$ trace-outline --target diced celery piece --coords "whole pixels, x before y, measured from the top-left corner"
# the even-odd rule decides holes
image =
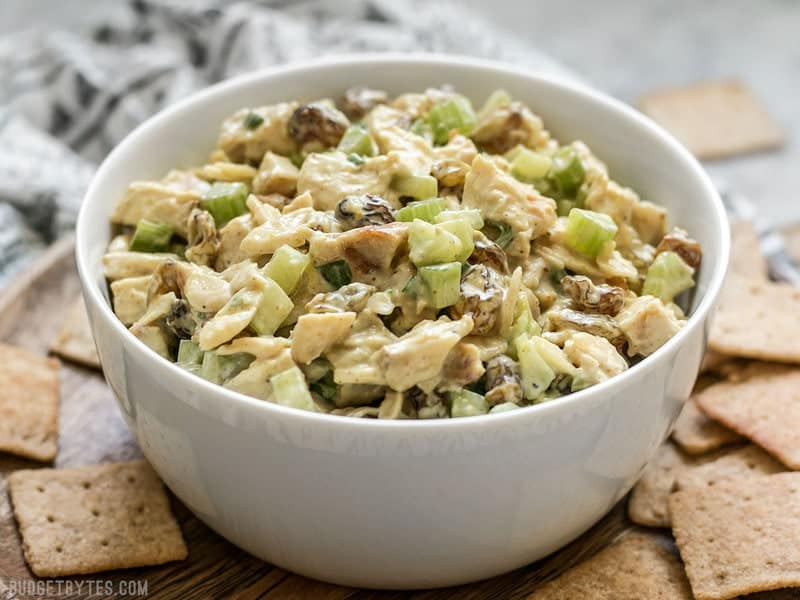
[[[199,375],[212,383],[221,384],[227,381],[246,368],[255,359],[252,355],[241,353],[226,356],[220,355],[213,351],[209,351],[204,353],[200,368]]]
[[[597,256],[606,242],[613,240],[617,232],[617,226],[611,217],[607,214],[581,209],[573,208],[570,212],[566,223],[565,238],[566,242],[570,247],[584,255],[593,258]]]
[[[309,386],[311,391],[318,394],[323,398],[327,400],[331,400],[335,397],[338,387],[334,380],[332,371],[327,371],[324,375],[315,381]]]
[[[272,387],[272,398],[275,403],[283,406],[316,412],[316,406],[312,398],[306,381],[302,371],[295,366],[275,375],[270,378],[270,383]]]
[[[265,277],[263,287],[262,298],[254,316],[250,323],[250,327],[260,336],[268,336],[273,335],[293,309],[294,304],[278,283],[271,278]]]
[[[347,154],[353,154],[370,157],[375,155],[376,151],[375,145],[365,126],[358,124],[350,126],[345,132],[338,144],[337,149]]]
[[[512,98],[504,89],[497,89],[490,95],[478,113],[478,118],[482,119],[488,115],[497,108],[510,104],[512,102]]]
[[[428,120],[433,131],[434,140],[435,144],[445,144],[449,139],[449,134],[453,129],[464,135],[469,135],[477,123],[477,118],[469,100],[462,96],[455,96],[449,100],[436,105],[429,111]]]
[[[395,177],[392,182],[392,186],[400,195],[422,200],[435,197],[438,193],[438,182],[433,176],[427,175],[406,175]]]
[[[456,262],[419,267],[418,274],[428,289],[431,306],[437,310],[456,304],[460,297],[461,263]]]
[[[514,343],[520,366],[520,370],[523,393],[526,399],[534,401],[541,397],[555,378],[556,374],[547,362],[540,354],[532,338],[523,334],[515,339]]]
[[[352,280],[352,274],[349,265],[345,259],[332,262],[316,267],[322,276],[334,289],[338,289],[343,286],[349,284]]]
[[[249,192],[247,184],[239,182],[215,182],[204,195],[200,203],[201,208],[211,213],[218,228],[232,219],[248,212],[246,202]]]
[[[521,181],[531,183],[546,176],[549,172],[551,168],[552,162],[551,158],[544,154],[522,147],[516,154],[511,163],[511,174],[517,179]]]
[[[568,146],[564,146],[554,153],[552,160],[552,166],[548,177],[554,182],[558,190],[562,196],[573,196],[583,182],[585,177],[585,171],[578,155],[574,148]]]
[[[435,223],[442,223],[446,221],[463,220],[467,221],[473,229],[481,230],[484,226],[484,221],[479,209],[463,209],[459,210],[444,210],[439,213],[434,220]]]
[[[563,350],[555,344],[541,337],[533,336],[530,341],[540,356],[556,374],[574,375],[577,369],[569,360]]]
[[[457,260],[457,256],[463,255],[463,244],[459,237],[443,228],[442,225],[433,225],[422,220],[416,219],[408,226],[408,235],[411,261],[418,266],[452,262]]]
[[[469,222],[465,220],[451,220],[440,223],[436,226],[439,227],[458,237],[461,243],[461,247],[460,251],[456,253],[455,260],[463,263],[472,253],[474,249],[474,230]]]
[[[477,393],[467,390],[461,390],[448,392],[448,398],[450,402],[451,409],[450,411],[451,417],[465,417],[482,415],[489,413],[489,405],[483,396]]]
[[[681,259],[679,255],[672,251],[666,251],[658,254],[649,267],[642,289],[642,295],[651,295],[661,299],[665,303],[671,302],[677,294],[692,287],[694,283],[693,277],[694,269]]]
[[[360,155],[355,153],[350,153],[346,157],[349,162],[358,167],[362,166],[366,162],[364,158]]]
[[[541,334],[541,327],[533,317],[527,295],[522,292],[518,298],[515,308],[515,313],[508,339],[513,340],[522,335],[535,336]],[[516,350],[512,344],[509,350]]]
[[[276,250],[270,260],[262,270],[263,274],[276,282],[282,289],[288,295],[292,294],[296,288],[305,271],[311,262],[311,260],[308,255],[293,248],[287,245],[283,245]]]
[[[512,402],[506,402],[494,406],[489,410],[489,414],[495,414],[507,412],[520,408],[521,407]]]
[[[200,350],[199,345],[187,339],[181,339],[179,344],[176,362],[182,365],[196,365],[201,364],[203,360],[204,352]]]
[[[444,208],[444,200],[438,197],[429,198],[429,199],[412,202],[398,210],[395,214],[396,220],[409,222],[415,219],[420,219],[429,222],[433,222],[437,216]]]
[[[143,219],[138,222],[130,244],[130,250],[138,252],[165,252],[169,250],[170,246],[170,241],[173,234],[173,230],[168,224],[156,223]]]
[[[286,157],[299,169],[302,165],[307,155],[302,151],[297,150],[290,152]]]
[[[504,158],[510,163],[518,156],[521,151],[527,149],[523,144],[518,144],[504,154]]]

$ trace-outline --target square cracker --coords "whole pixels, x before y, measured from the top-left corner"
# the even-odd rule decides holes
[[[742,436],[707,416],[697,405],[693,396],[685,404],[673,428],[672,439],[685,452],[692,455],[703,454],[729,444],[742,440]]]
[[[46,358],[16,347],[0,344],[0,450],[28,458],[44,461],[53,461],[57,452],[59,393],[59,362],[54,359]]]
[[[628,509],[631,520],[640,525],[656,527],[668,527],[670,523],[668,505],[668,497],[677,490],[695,486],[707,486],[731,479],[760,476],[778,472],[784,470],[782,466],[757,447],[750,445],[729,450],[725,449],[700,456],[692,457],[683,453],[670,443],[666,443],[634,488],[630,497]]]
[[[639,532],[630,533],[585,561],[570,569],[532,593],[527,600],[559,600],[567,598],[602,600],[676,600],[692,598],[689,585],[680,562],[664,541],[655,536]]]
[[[99,369],[100,365],[93,338],[85,306],[82,298],[78,298],[70,308],[55,340],[50,347],[50,351],[70,361],[92,368]]]
[[[147,462],[139,461],[95,465],[65,469],[22,470],[12,473],[7,480],[14,511],[21,532],[25,557],[36,576],[53,577],[159,564],[186,558],[187,551],[180,529],[170,510],[169,501],[158,478]]]
[[[723,382],[713,385],[697,395],[696,400],[705,413],[758,444],[791,469],[800,470],[800,368],[778,368],[766,366],[766,372],[738,382]]]
[[[721,297],[717,313],[712,325],[709,340],[709,347],[714,351],[729,355],[771,361],[800,363],[800,289],[786,284],[752,280],[729,272]]]
[[[698,600],[724,600],[755,592],[800,586],[800,502],[800,473],[782,473],[762,477],[734,480],[712,487],[686,489],[670,496],[669,507],[673,525],[673,532],[695,596]]]
[[[692,465],[678,472],[676,476],[676,489],[681,490],[699,487],[710,487],[729,480],[773,474],[786,471],[785,467],[760,448],[752,444],[748,444],[719,455],[712,460]]]
[[[653,92],[642,97],[639,103],[641,110],[670,131],[700,159],[716,159],[749,152],[780,147],[785,139],[781,130],[747,86],[738,81],[702,83]]]
[[[748,220],[736,220],[730,224],[731,239],[730,272],[736,273],[742,276],[765,281],[769,279],[769,270],[767,261],[761,251],[759,237],[752,222]]]

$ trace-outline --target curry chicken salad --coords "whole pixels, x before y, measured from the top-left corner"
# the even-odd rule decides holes
[[[684,230],[667,228],[667,212],[612,180],[605,166],[582,141],[564,145],[552,138],[537,115],[503,91],[494,92],[478,112],[463,95],[445,87],[390,98],[381,90],[350,88],[339,101],[288,102],[239,110],[222,123],[218,145],[204,167],[170,171],[162,180],[132,182],[110,217],[115,231],[103,260],[116,314],[135,336],[162,356],[209,381],[262,400],[311,411],[371,418],[440,418],[495,413],[550,400],[607,380],[658,349],[684,325],[686,318],[675,297],[693,287],[702,252]]]

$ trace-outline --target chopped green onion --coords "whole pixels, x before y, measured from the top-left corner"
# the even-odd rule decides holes
[[[457,260],[457,256],[463,254],[463,245],[461,239],[456,235],[444,229],[442,225],[433,225],[416,218],[408,227],[409,253],[412,263],[418,266],[423,266],[433,264],[453,262]]]
[[[455,256],[455,260],[459,262],[464,262],[472,253],[474,249],[474,230],[471,224],[467,221],[462,219],[446,221],[436,225],[454,235],[461,241],[461,247]]]
[[[460,298],[461,263],[456,262],[419,267],[418,274],[428,289],[431,306],[437,310],[456,304]]]
[[[536,336],[531,336],[530,340],[539,355],[557,375],[562,374],[571,376],[576,373],[576,367],[571,363],[562,349],[558,346],[542,337]]]
[[[490,95],[478,113],[478,118],[482,119],[487,116],[493,111],[498,108],[509,104],[512,102],[512,98],[504,89],[497,89]]]
[[[459,210],[444,210],[438,214],[434,220],[435,223],[442,223],[448,221],[463,220],[469,223],[472,228],[479,230],[484,227],[484,221],[479,209],[463,209]]]
[[[179,344],[176,362],[182,365],[197,365],[201,364],[203,360],[204,352],[200,350],[199,345],[187,339],[181,339]]]
[[[409,222],[415,219],[420,219],[429,222],[433,222],[437,216],[444,208],[444,203],[443,199],[436,197],[431,198],[410,203],[398,210],[395,214],[396,220]]]
[[[494,406],[489,410],[489,414],[495,414],[507,412],[520,408],[521,407],[512,402],[506,402]]]
[[[170,243],[173,233],[172,228],[168,225],[160,223],[154,223],[143,219],[138,222],[130,245],[130,250],[138,252],[164,252],[170,249]]]
[[[306,381],[302,371],[295,366],[275,375],[270,378],[270,383],[272,387],[272,399],[275,403],[280,405],[315,412],[316,406],[312,398]]]
[[[260,303],[250,323],[250,327],[260,336],[269,336],[273,335],[293,309],[294,304],[278,283],[270,278],[264,277],[264,289]]]
[[[249,192],[246,184],[239,182],[215,182],[204,195],[200,203],[200,207],[212,214],[218,228],[232,219],[248,212],[246,202]]]
[[[354,165],[358,167],[362,166],[366,162],[364,158],[358,154],[352,153],[347,156],[347,160]]]
[[[302,165],[306,157],[305,153],[299,150],[290,152],[286,157],[299,169]]]
[[[338,144],[337,149],[347,154],[355,154],[361,156],[374,156],[376,151],[374,143],[367,130],[363,125],[357,124],[350,126],[345,132]]]
[[[524,395],[527,400],[535,401],[541,397],[555,378],[555,373],[539,352],[531,337],[523,335],[513,341],[520,365],[521,381]]]
[[[392,182],[392,186],[400,195],[422,200],[437,196],[438,192],[438,181],[433,176],[427,175],[409,175],[395,177]]]
[[[292,294],[296,288],[305,271],[309,265],[311,261],[308,255],[293,248],[287,245],[283,245],[276,250],[269,261],[262,270],[263,274],[276,282],[286,294]]]
[[[585,177],[585,171],[578,155],[574,148],[567,146],[561,148],[553,155],[552,162],[552,167],[549,174],[550,179],[555,183],[558,190],[562,196],[573,196],[583,182]]]
[[[511,162],[511,174],[517,179],[524,182],[531,183],[536,181],[546,176],[550,171],[553,162],[549,156],[521,147],[516,153],[516,155]]]
[[[447,143],[449,139],[449,134],[453,129],[464,135],[469,135],[477,123],[477,119],[470,101],[462,96],[455,96],[451,99],[433,107],[428,116],[428,121],[433,131],[434,142],[439,145]]]
[[[489,405],[483,396],[474,392],[463,389],[461,390],[448,392],[448,397],[451,409],[451,417],[465,417],[482,415],[489,413]]]
[[[514,237],[514,234],[511,226],[503,222],[487,221],[486,223],[486,227],[493,231],[492,234],[485,232],[490,239],[491,239],[502,248],[506,249]]]
[[[568,245],[575,250],[591,258],[596,257],[606,243],[614,239],[618,228],[612,218],[608,214],[581,209],[573,208],[570,212],[566,222],[565,240]]]
[[[352,274],[348,263],[344,260],[339,260],[316,267],[322,276],[334,289],[337,289],[352,282]]]
[[[676,253],[672,251],[666,251],[658,254],[649,266],[642,290],[642,295],[651,295],[661,299],[665,303],[671,302],[676,295],[694,285],[694,269],[690,266]]]
[[[253,112],[249,112],[244,119],[243,124],[246,129],[252,130],[256,129],[263,124],[264,120],[261,116]]]
[[[404,286],[401,291],[404,294],[412,298],[418,298],[424,290],[420,275],[416,274],[409,278],[409,279]]]

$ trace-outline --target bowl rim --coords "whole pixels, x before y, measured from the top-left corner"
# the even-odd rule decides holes
[[[542,416],[567,409],[577,403],[588,403],[612,396],[615,388],[624,387],[630,380],[655,368],[659,360],[684,343],[697,328],[703,326],[721,291],[729,260],[730,235],[724,206],[710,178],[696,158],[668,132],[635,109],[603,92],[571,79],[549,73],[542,73],[505,62],[447,54],[362,53],[331,56],[270,67],[230,78],[193,93],[184,99],[166,107],[144,121],[120,141],[98,167],[83,198],[76,223],[76,263],[84,296],[114,333],[147,360],[166,368],[181,383],[204,391],[216,402],[235,403],[302,424],[317,423],[321,426],[363,430],[398,429],[431,432],[484,428],[490,424],[502,426],[522,417]],[[660,348],[622,373],[590,387],[550,401],[523,407],[512,411],[461,418],[384,420],[362,418],[306,411],[254,398],[207,381],[187,371],[153,351],[131,333],[117,317],[103,296],[88,263],[88,251],[82,242],[88,235],[88,216],[103,180],[125,147],[171,120],[182,117],[196,102],[209,101],[259,80],[288,75],[301,76],[306,70],[381,63],[389,67],[407,64],[450,66],[456,65],[481,71],[490,71],[530,80],[602,106],[639,126],[657,138],[692,171],[700,183],[706,201],[711,201],[716,217],[714,225],[720,242],[720,251],[705,294],[682,328]]]

